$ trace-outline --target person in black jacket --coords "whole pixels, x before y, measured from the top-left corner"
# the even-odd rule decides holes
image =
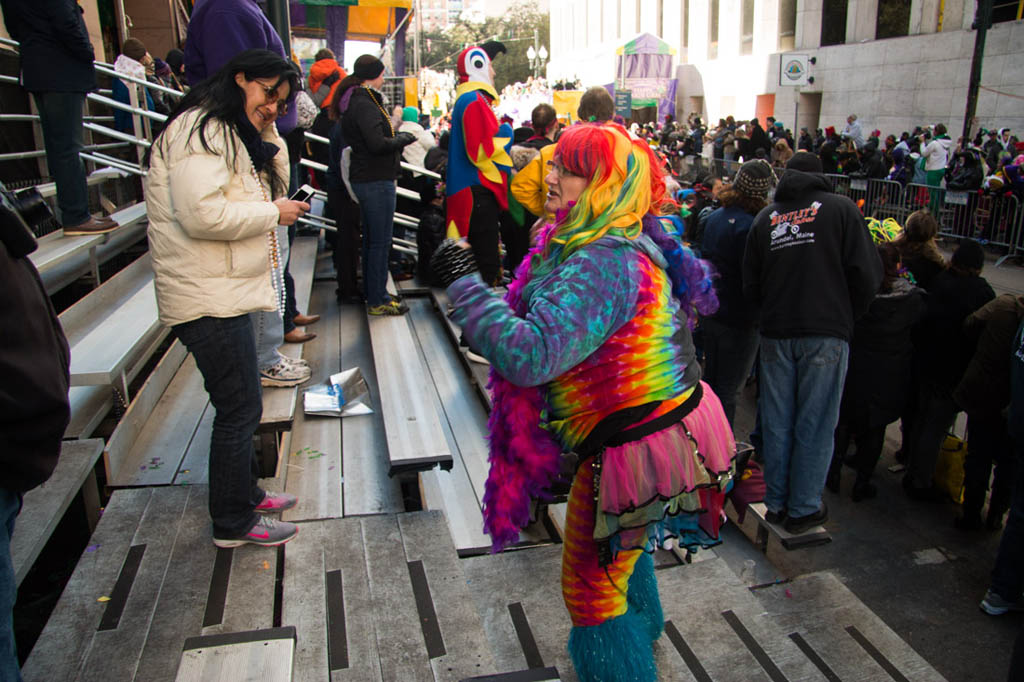
[[[760,404],[763,432],[766,491],[765,500],[770,522],[784,521],[787,531],[798,534],[827,520],[827,510],[820,500],[832,452],[854,321],[867,310],[881,283],[881,265],[862,215],[850,199],[833,194],[816,155],[799,151],[790,161],[774,195],[774,202],[759,213],[750,231],[745,252],[743,281],[745,297],[760,308]]]
[[[389,297],[385,290],[388,272],[388,257],[393,236],[394,217],[396,206],[396,180],[399,171],[402,148],[416,140],[412,133],[395,131],[380,91],[384,77],[384,63],[371,55],[362,55],[356,61],[351,75],[342,80],[338,87],[339,109],[342,113],[342,132],[351,149],[350,183],[360,206],[363,224],[362,257],[364,282],[368,313],[372,315],[402,315],[409,309],[401,301]]]
[[[882,286],[865,315],[855,322],[849,363],[835,436],[835,446],[826,486],[835,493],[839,492],[843,458],[852,439],[857,445],[854,466],[858,474],[851,493],[855,502],[876,497],[877,489],[870,481],[883,448],[887,426],[903,414],[910,393],[913,351],[911,333],[914,325],[925,314],[924,292],[899,275],[900,259],[898,248],[890,242],[877,246],[884,273]]]
[[[325,174],[327,198],[326,212],[335,222],[337,228],[334,234],[332,256],[336,271],[336,295],[338,303],[361,303],[365,300],[359,290],[357,276],[360,253],[360,208],[343,181],[341,167],[342,152],[348,145],[344,138],[338,94],[341,89],[336,89],[325,111],[333,124],[328,133],[329,144],[326,159],[327,170]]]
[[[51,302],[35,269],[27,255],[36,248],[28,228],[6,202],[0,209],[0,328],[0,419],[0,681],[21,681],[11,617],[17,590],[10,549],[11,540],[23,494],[47,480],[56,466],[64,433],[70,418],[68,397],[70,360],[68,345]]]
[[[85,168],[79,155],[83,148],[83,110],[86,93],[95,89],[94,52],[83,18],[83,9],[73,0],[37,0],[33,2],[14,0],[0,0],[8,34],[20,42],[21,80],[23,87],[32,94],[39,114],[48,166],[57,188],[57,202],[65,235],[98,234],[115,230],[119,225],[110,218],[94,218],[89,211]]]
[[[914,331],[914,371],[916,390],[915,405],[909,426],[904,422],[904,448],[907,458],[907,470],[903,480],[904,491],[913,499],[938,502],[947,496],[933,486],[933,476],[941,444],[958,411],[952,396],[966,369],[974,349],[963,331],[963,320],[995,297],[994,290],[980,274],[984,263],[984,254],[980,244],[971,240],[964,240],[952,255],[949,269],[938,273],[931,282],[925,315]]]
[[[757,309],[744,298],[742,265],[748,234],[755,215],[767,204],[766,198],[774,180],[772,168],[761,159],[743,163],[732,183],[718,195],[721,206],[708,216],[704,233],[701,256],[712,263],[718,275],[715,284],[719,307],[713,315],[701,318],[704,335],[705,366],[703,378],[719,397],[728,422],[733,425],[736,404],[740,389],[751,370],[758,349]]]

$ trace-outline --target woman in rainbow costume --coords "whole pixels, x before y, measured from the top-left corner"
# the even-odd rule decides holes
[[[676,208],[666,193],[664,176],[650,148],[616,124],[577,124],[561,135],[546,180],[550,188],[545,208],[556,220],[541,230],[503,301],[477,275],[470,250],[450,240],[441,246],[432,261],[456,307],[453,316],[473,348],[491,361],[490,471],[484,501],[484,522],[496,552],[518,540],[519,530],[529,523],[532,499],[544,499],[568,467],[571,479],[562,562],[563,597],[573,623],[568,651],[581,681],[656,680],[652,643],[662,633],[663,619],[650,550],[670,537],[691,549],[717,544],[724,495],[732,483],[734,440],[716,395],[701,381],[690,334],[693,319],[718,307],[708,269],[680,241]]]

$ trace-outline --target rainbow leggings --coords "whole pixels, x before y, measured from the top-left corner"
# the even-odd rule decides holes
[[[562,559],[562,583],[563,597],[573,625],[569,641],[570,656],[581,682],[603,681],[608,682],[645,682],[657,679],[651,642],[660,635],[663,621],[651,556],[640,550],[620,551],[612,563],[602,568],[598,558],[598,543],[594,541],[595,507],[593,457],[580,465],[573,482],[568,501]]]

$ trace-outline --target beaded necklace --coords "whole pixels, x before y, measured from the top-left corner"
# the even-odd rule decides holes
[[[369,87],[364,85],[363,87],[368,93],[370,97],[384,117],[391,132],[391,137],[395,137],[395,131],[390,117],[381,105],[373,95],[373,91]]]
[[[268,234],[268,249],[271,268],[271,283],[276,295],[278,312],[283,316],[285,309],[285,302],[286,292],[284,284],[283,269],[281,262],[280,246],[277,235],[276,225]],[[254,167],[250,165],[250,170],[259,187],[264,201],[270,201],[265,187]]]

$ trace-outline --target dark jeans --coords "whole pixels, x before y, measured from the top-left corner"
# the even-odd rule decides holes
[[[328,183],[328,204],[327,209],[337,226],[337,230],[334,234],[333,257],[336,273],[339,300],[350,300],[359,295],[357,276],[360,254],[360,207],[351,197],[343,185],[333,186]]]
[[[22,498],[21,494],[0,485],[0,680],[7,682],[21,682],[22,678],[19,669],[17,651],[14,636],[12,611],[17,597],[17,588],[10,547],[15,525],[15,520],[21,508]]]
[[[230,538],[244,535],[255,525],[257,518],[254,510],[266,494],[257,486],[258,467],[253,446],[253,436],[259,424],[262,411],[262,400],[254,337],[249,314],[231,318],[203,317],[174,327],[177,336],[194,356],[215,412],[209,459],[209,507],[215,537]]]
[[[1024,443],[1017,443],[1015,457],[1016,465],[1010,510],[1002,536],[992,574],[991,589],[1002,597],[1012,602],[1018,600],[1024,591]]]
[[[363,273],[367,305],[371,307],[384,304],[388,271],[388,257],[392,241],[396,200],[396,184],[392,181],[376,181],[364,183],[352,183],[352,187],[359,201],[363,227],[362,253]]]
[[[968,450],[964,465],[964,492],[963,511],[965,515],[979,515],[984,504],[994,463],[995,471],[992,480],[992,493],[989,508],[989,515],[1001,516],[1009,507],[1013,489],[1013,471],[1015,463],[1005,420],[999,413],[986,413],[968,412]]]
[[[702,323],[704,334],[705,371],[703,377],[719,398],[729,425],[733,424],[738,395],[751,371],[757,352],[760,337],[757,327],[739,328],[723,324],[713,318],[703,318]]]
[[[500,219],[499,205],[496,198],[490,190],[480,186],[471,187],[473,199],[473,207],[467,236],[482,278],[486,284],[493,286],[499,283],[502,273],[499,241]]]
[[[76,226],[88,221],[91,217],[88,210],[88,193],[85,169],[79,154],[83,148],[83,111],[85,94],[72,92],[45,92],[33,94],[40,118],[49,172],[56,184],[61,224],[67,226]]]

